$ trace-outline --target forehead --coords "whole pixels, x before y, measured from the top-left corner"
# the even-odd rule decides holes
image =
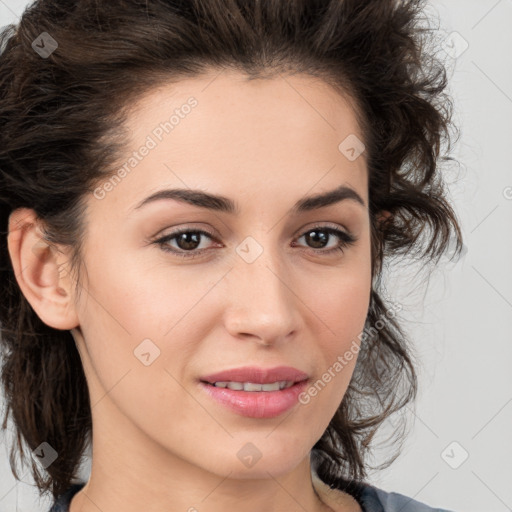
[[[197,134],[208,132],[212,135],[234,134],[235,128],[244,127],[244,136],[253,129],[260,134],[267,127],[271,132],[280,128],[290,128],[295,136],[301,133],[306,137],[315,131],[331,131],[340,136],[355,134],[363,141],[363,135],[355,113],[355,103],[349,95],[341,92],[319,78],[304,74],[290,75],[281,74],[268,78],[249,79],[246,75],[236,71],[227,69],[220,71],[216,70],[168,84],[162,84],[146,92],[130,105],[131,114],[127,124],[134,135],[143,135],[141,121],[168,119],[175,109],[179,113],[189,98],[194,97],[198,104],[193,110],[192,123]],[[281,136],[286,137],[288,132],[283,131]]]
[[[366,199],[366,152],[355,159],[347,158],[344,141],[364,141],[350,97],[342,95],[320,79],[306,75],[279,75],[269,79],[248,80],[246,76],[237,72],[224,70],[161,85],[140,96],[129,108],[126,124],[130,138],[126,153],[118,165],[126,170],[122,181],[109,195],[109,200],[131,203],[137,202],[142,193],[150,193],[165,185],[206,189],[233,196],[243,190],[274,192],[276,196],[286,190],[293,200],[307,193],[330,189],[344,183],[351,185]]]

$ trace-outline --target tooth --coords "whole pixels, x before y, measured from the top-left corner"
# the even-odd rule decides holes
[[[276,391],[280,390],[280,383],[278,382],[273,383],[263,384],[262,387],[263,391]]]
[[[277,381],[273,383],[259,384],[260,383],[225,381],[220,381],[213,384],[215,387],[226,388],[234,390],[241,390],[251,392],[259,392],[263,391],[265,392],[276,391],[289,388],[294,385],[294,381]]]
[[[250,392],[258,391],[262,391],[262,384],[247,382],[248,383],[244,383],[243,386],[244,391],[252,391]]]
[[[233,390],[243,390],[244,388],[244,384],[239,382],[228,382],[227,384],[227,388]]]

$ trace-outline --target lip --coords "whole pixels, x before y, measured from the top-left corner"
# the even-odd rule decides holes
[[[216,382],[230,381],[239,382],[249,382],[261,384],[272,383],[278,381],[292,381],[296,383],[306,380],[309,376],[304,372],[292,367],[286,366],[280,366],[272,368],[264,368],[252,366],[248,367],[244,367],[231,369],[208,375],[199,379],[203,382],[212,384]],[[264,392],[268,394],[273,392]]]
[[[276,391],[257,391],[253,392],[245,391],[233,390],[226,388],[217,387],[209,383],[203,382],[199,383],[200,388],[211,398],[217,403],[226,407],[233,412],[239,415],[252,418],[270,418],[277,417],[295,406],[299,403],[298,397],[307,388],[309,379],[294,383],[291,387]]]

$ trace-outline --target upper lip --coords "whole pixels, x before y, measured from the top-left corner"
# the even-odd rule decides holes
[[[272,368],[250,367],[244,367],[231,369],[201,377],[201,381],[210,383],[231,381],[236,382],[248,382],[262,384],[271,383],[279,381],[288,381],[299,382],[308,379],[308,374],[295,368],[287,366],[280,366]]]

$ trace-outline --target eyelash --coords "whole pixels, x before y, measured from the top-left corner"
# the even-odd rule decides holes
[[[185,233],[194,233],[208,236],[212,240],[216,241],[212,233],[199,229],[181,229],[164,236],[152,242],[158,245],[164,251],[170,253],[179,257],[191,259],[201,256],[207,249],[187,251],[172,249],[165,243],[174,239],[178,236]],[[313,231],[320,231],[337,236],[340,240],[339,246],[326,250],[322,249],[309,249],[317,254],[330,255],[338,251],[342,253],[347,248],[354,244],[358,240],[352,235],[339,229],[323,225],[319,225],[309,229],[300,235],[299,238]]]

